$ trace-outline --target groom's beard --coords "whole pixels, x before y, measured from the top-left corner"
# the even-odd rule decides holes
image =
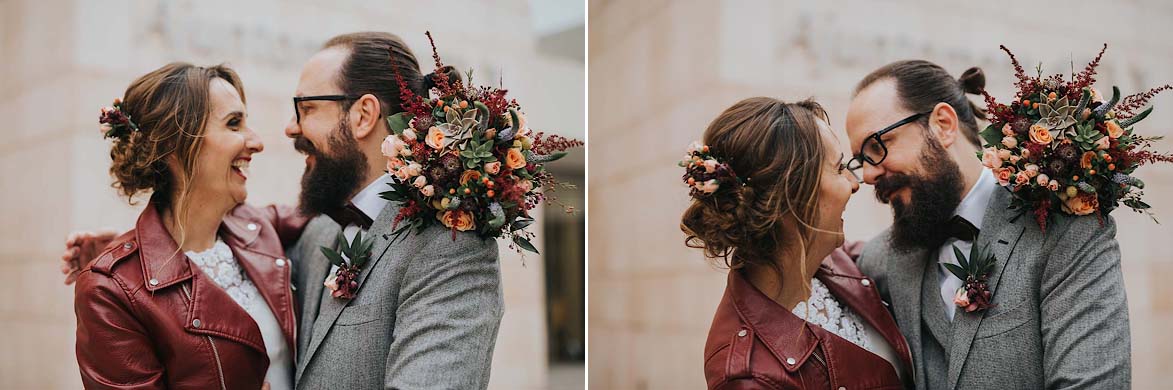
[[[890,242],[894,249],[905,251],[921,248],[926,249],[939,248],[949,237],[948,230],[943,228],[952,217],[961,200],[964,185],[959,167],[948,155],[946,150],[934,138],[926,138],[926,144],[922,151],[921,163],[926,171],[923,175],[913,175],[889,173],[878,179],[875,185],[875,194],[880,203],[887,203],[891,199],[894,220]],[[910,191],[909,204],[898,198],[890,198],[891,193],[907,187]]]
[[[332,132],[328,140],[331,154],[321,153],[305,136],[295,139],[294,146],[297,151],[314,157],[314,164],[306,168],[301,180],[301,191],[299,201],[299,210],[304,214],[311,215],[322,214],[345,205],[351,196],[356,193],[361,182],[362,175],[367,169],[367,158],[361,151],[353,137],[347,120],[343,118],[339,123],[338,128]]]

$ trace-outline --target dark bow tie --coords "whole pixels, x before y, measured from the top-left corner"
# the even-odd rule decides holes
[[[980,230],[966,219],[958,215],[955,215],[946,223],[945,228],[949,237],[955,238],[962,241],[972,242],[977,235],[979,234]]]
[[[337,223],[344,228],[350,225],[355,225],[360,227],[365,230],[372,226],[373,220],[359,209],[353,203],[349,203],[344,207],[340,207],[325,214]]]

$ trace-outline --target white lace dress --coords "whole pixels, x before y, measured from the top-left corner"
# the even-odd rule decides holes
[[[201,252],[185,251],[186,256],[220,287],[255,320],[261,332],[270,363],[265,379],[273,390],[284,389],[292,389],[292,352],[288,346],[275,316],[255,285],[248,277],[228,246],[218,238],[213,247]]]
[[[821,327],[825,330],[845,339],[862,348],[882,357],[895,367],[898,374],[904,379],[902,365],[899,355],[891,345],[884,339],[882,335],[848,307],[840,303],[820,280],[814,278],[811,282],[811,294],[807,301],[798,303],[792,311],[796,316]]]

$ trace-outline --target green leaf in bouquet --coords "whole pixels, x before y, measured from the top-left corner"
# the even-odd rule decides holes
[[[511,230],[520,230],[524,229],[529,226],[535,222],[535,220],[531,218],[520,218],[513,222],[511,226]]]
[[[966,258],[960,249],[956,245],[952,245],[953,250],[956,258],[962,268],[967,270],[971,269],[970,265]]]
[[[517,235],[513,235],[513,242],[521,248],[528,251],[532,252],[536,254],[541,254],[536,248],[529,240],[524,237]]]
[[[340,267],[345,264],[344,260],[338,253],[338,252],[330,248],[324,247],[319,247],[325,257],[329,260],[330,264]]]
[[[408,127],[413,115],[407,112],[401,112],[387,117],[386,120],[389,127],[395,135],[401,135]]]
[[[1000,129],[993,124],[991,124],[979,133],[981,137],[985,143],[984,147],[998,146],[1001,145],[1001,140],[1003,139],[1003,135]]]
[[[1123,201],[1124,204],[1129,207],[1136,210],[1143,210],[1151,208],[1151,206],[1144,202],[1138,199],[1130,198]]]
[[[951,273],[959,279],[963,281],[967,280],[968,276],[966,270],[956,265],[948,263],[940,263]]]

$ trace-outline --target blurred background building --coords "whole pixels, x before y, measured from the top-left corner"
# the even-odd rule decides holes
[[[293,113],[290,103],[302,65],[330,36],[364,30],[389,31],[402,37],[414,51],[426,72],[431,70],[431,53],[424,31],[432,30],[445,62],[461,69],[475,68],[477,81],[502,81],[526,110],[533,128],[584,140],[584,3],[580,0],[551,0],[340,2],[294,0],[290,1],[0,0],[0,152],[0,217],[0,389],[76,389],[81,387],[74,351],[73,288],[63,286],[57,264],[65,234],[76,229],[130,228],[145,201],[131,207],[110,188],[108,146],[97,130],[98,109],[121,95],[132,79],[173,60],[203,65],[225,62],[234,67],[244,81],[252,125],[268,147],[251,165],[250,204],[295,203],[304,162],[281,131]],[[544,255],[521,258],[503,246],[501,261],[506,309],[496,347],[490,389],[581,389],[585,373],[584,212],[569,215],[552,205],[539,217],[537,245]],[[584,151],[549,166],[561,179],[580,185],[577,190],[558,193],[562,201],[584,211]]]
[[[589,0],[590,213],[589,242],[590,386],[599,389],[704,389],[703,346],[714,310],[724,290],[726,272],[684,246],[678,219],[690,201],[677,164],[690,140],[699,139],[708,123],[726,108],[744,97],[769,96],[791,101],[813,97],[826,106],[842,141],[845,112],[854,85],[867,73],[891,61],[915,58],[932,60],[958,76],[971,65],[984,68],[990,92],[1004,101],[1012,99],[1012,67],[998,45],[1008,45],[1028,69],[1041,62],[1047,74],[1081,69],[1105,43],[1110,44],[1098,73],[1100,91],[1114,84],[1131,93],[1173,82],[1173,43],[1166,39],[1173,3],[1151,0],[1108,3],[1056,1],[1028,2],[925,2],[906,0],[828,2],[756,0],[741,1]],[[1134,389],[1168,388],[1173,379],[1173,335],[1167,331],[1173,316],[1173,257],[1168,246],[1173,238],[1173,166],[1148,166],[1140,172],[1159,224],[1126,209],[1115,212],[1131,317]],[[849,204],[845,217],[847,239],[868,240],[892,222],[888,207],[875,201],[870,186],[865,185]],[[1158,109],[1138,128],[1150,135],[1173,135],[1173,92],[1152,100]],[[1156,144],[1165,151],[1173,151],[1173,142],[1166,140]]]

